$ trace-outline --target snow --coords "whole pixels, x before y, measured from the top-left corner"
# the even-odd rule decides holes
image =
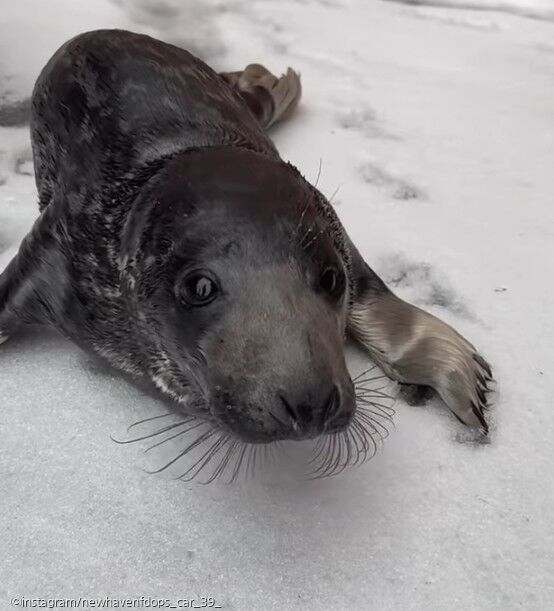
[[[295,475],[294,460],[251,481],[202,486],[143,471],[163,464],[163,447],[143,455],[144,445],[116,445],[109,437],[126,438],[129,424],[164,411],[160,402],[50,331],[29,329],[0,348],[0,479],[0,597],[9,609],[9,597],[146,596],[174,599],[213,596],[224,609],[546,609],[554,599],[553,442],[553,276],[554,26],[548,19],[526,19],[518,9],[551,11],[551,2],[480,2],[481,6],[511,9],[487,12],[362,0],[273,0],[183,3],[176,0],[96,0],[86,3],[20,1],[3,5],[0,20],[0,100],[14,108],[28,97],[38,71],[58,45],[79,31],[112,25],[143,31],[194,49],[220,69],[235,69],[259,60],[278,73],[290,65],[302,73],[305,95],[296,116],[273,134],[281,152],[314,181],[321,161],[320,188],[333,200],[344,223],[363,254],[399,294],[447,320],[474,342],[494,366],[498,387],[492,412],[493,430],[489,444],[468,443],[464,430],[436,399],[424,407],[411,407],[398,400],[394,429],[379,454],[364,466],[330,479],[307,481]],[[27,129],[0,126],[0,268],[7,264],[37,214]],[[353,372],[368,366],[363,355],[351,354]]]
[[[419,6],[436,6],[442,8],[449,8],[485,11],[499,11],[536,19],[554,20],[554,8],[552,0],[387,0],[390,1]]]

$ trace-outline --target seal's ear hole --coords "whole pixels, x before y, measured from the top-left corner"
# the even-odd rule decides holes
[[[185,305],[193,307],[204,306],[214,301],[219,293],[219,284],[216,276],[211,271],[203,269],[198,269],[186,273],[182,278],[177,288],[179,298]]]
[[[339,299],[344,294],[346,283],[345,275],[343,271],[331,266],[325,268],[320,277],[319,282],[321,289],[334,299]]]

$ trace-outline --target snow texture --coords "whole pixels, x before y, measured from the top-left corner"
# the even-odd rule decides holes
[[[143,471],[163,463],[163,446],[145,455],[138,445],[117,446],[109,436],[124,438],[129,424],[164,411],[160,402],[50,331],[31,330],[2,344],[0,351],[0,538],[0,607],[8,610],[10,596],[149,596],[171,598],[214,596],[223,609],[546,610],[554,605],[554,442],[553,242],[554,236],[554,28],[551,2],[434,1],[425,6],[363,0],[232,0],[228,1],[134,0],[75,2],[68,0],[2,2],[0,14],[0,269],[6,265],[38,213],[26,120],[31,87],[42,65],[64,40],[84,30],[110,26],[143,31],[190,48],[220,69],[236,69],[257,60],[279,73],[289,65],[302,72],[305,95],[296,116],[273,134],[281,152],[314,181],[321,161],[320,189],[330,196],[355,243],[397,293],[447,320],[474,342],[494,366],[498,387],[492,412],[493,429],[489,445],[468,441],[464,430],[436,399],[421,408],[398,401],[395,428],[377,457],[359,468],[327,480],[306,481],[295,476],[294,460],[255,479],[230,486],[186,484]],[[351,354],[352,371],[367,367],[365,357]]]

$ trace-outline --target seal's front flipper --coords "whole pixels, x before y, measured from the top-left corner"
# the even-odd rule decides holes
[[[264,128],[268,129],[274,124],[288,117],[297,105],[300,99],[302,90],[299,74],[290,68],[287,69],[287,73],[278,78],[260,64],[251,64],[242,71],[224,73],[220,74],[239,94]]]
[[[492,374],[489,366],[472,345],[451,327],[434,316],[396,297],[362,259],[356,249],[352,246],[354,281],[354,300],[348,323],[348,329],[351,335],[365,347],[370,354],[389,376],[401,382],[429,386],[435,389],[457,418],[467,425],[488,432],[488,426],[484,414]]]
[[[64,278],[68,278],[66,259],[62,252],[59,226],[55,229],[49,218],[50,214],[48,208],[35,223],[32,229],[22,242],[18,253],[0,275],[0,344],[6,341],[21,324],[54,324],[61,317],[66,292],[69,287]]]

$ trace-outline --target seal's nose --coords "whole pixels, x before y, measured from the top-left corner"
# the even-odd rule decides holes
[[[286,415],[291,427],[299,438],[314,437],[324,432],[330,432],[343,429],[350,421],[352,414],[352,410],[343,410],[340,389],[334,384],[330,392],[320,392],[316,394],[323,398],[318,401],[308,400],[295,402],[283,394],[279,395]]]

